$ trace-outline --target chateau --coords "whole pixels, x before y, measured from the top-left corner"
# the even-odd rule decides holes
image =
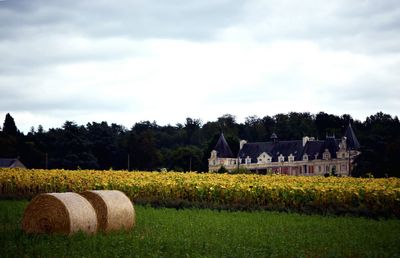
[[[275,133],[271,135],[271,141],[267,142],[259,142],[249,143],[244,140],[240,140],[240,149],[238,155],[234,156],[222,132],[220,137],[209,159],[209,172],[217,172],[222,166],[229,171],[237,170],[239,168],[244,168],[252,172],[262,174],[271,173],[275,173],[291,175],[323,175],[327,173],[332,173],[343,176],[351,176],[351,172],[356,164],[354,162],[356,157],[362,153],[359,151],[360,145],[350,124],[349,125],[344,136],[340,139],[336,139],[334,136],[328,137],[324,140],[317,140],[312,137],[303,137],[302,140],[280,141]]]

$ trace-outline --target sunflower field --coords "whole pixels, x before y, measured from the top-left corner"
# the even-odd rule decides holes
[[[197,173],[122,171],[68,170],[0,169],[0,196],[4,198],[31,198],[39,193],[52,192],[81,192],[87,190],[114,189],[123,191],[136,203],[178,208],[183,207],[195,207],[225,209],[243,209],[250,210],[259,209],[329,214],[350,214],[378,216],[389,216],[400,217],[400,178],[390,178],[376,179],[372,178],[330,177],[311,177],[276,175],[239,175],[204,173]]]

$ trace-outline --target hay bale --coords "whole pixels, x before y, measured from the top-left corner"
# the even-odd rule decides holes
[[[123,192],[115,190],[93,190],[81,193],[92,205],[96,212],[99,226],[99,230],[106,232],[117,230],[129,230],[133,228],[135,224],[135,211],[132,203],[130,200]]]
[[[22,228],[25,233],[60,233],[69,235],[76,232],[81,231],[91,234],[97,232],[98,226],[96,214],[91,204],[83,197],[76,193],[69,192],[67,193],[51,193],[41,194],[37,196],[30,202],[25,210],[22,223]]]

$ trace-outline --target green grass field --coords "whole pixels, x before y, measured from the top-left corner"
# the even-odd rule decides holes
[[[25,235],[20,228],[20,223],[24,209],[28,202],[24,201],[2,200],[0,204],[0,257],[272,257],[400,257],[400,220],[393,219],[387,220],[374,220],[365,218],[347,217],[327,217],[315,215],[304,215],[262,211],[252,212],[237,212],[190,209],[179,210],[162,208],[157,209],[136,205],[137,225],[131,232],[122,232],[89,236],[82,234],[77,234],[70,237],[58,235],[48,236],[49,235],[31,236]]]

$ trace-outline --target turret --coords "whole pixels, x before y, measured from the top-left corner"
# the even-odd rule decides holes
[[[217,153],[217,157],[220,158],[234,158],[234,156],[225,138],[223,133],[221,133],[221,134],[216,145],[215,145],[214,149]]]
[[[347,146],[348,149],[351,149],[356,150],[360,148],[360,144],[354,132],[350,123],[349,124],[346,130],[345,134]]]

